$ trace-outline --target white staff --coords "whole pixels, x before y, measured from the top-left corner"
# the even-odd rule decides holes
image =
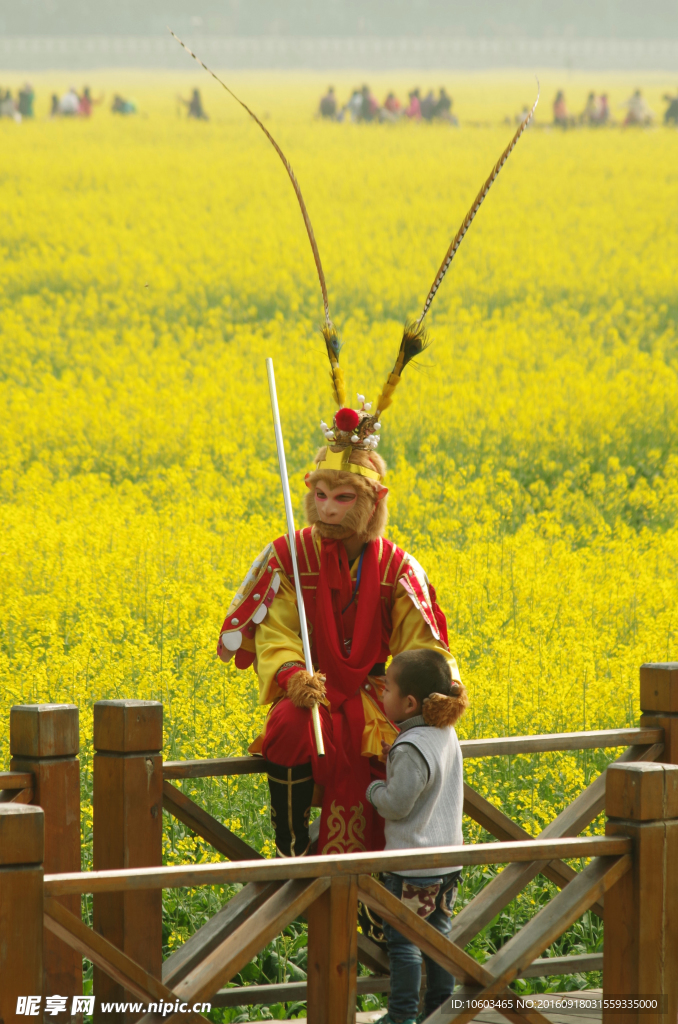
[[[275,435],[288,532],[299,615],[301,636],[307,672],[312,676],[314,673],[303,597],[297,561],[294,517],[289,486],[281,425],[277,397],[275,379],[272,358],[267,358],[266,363]],[[317,752],[320,757],[325,755],[318,704],[316,702],[311,710]]]

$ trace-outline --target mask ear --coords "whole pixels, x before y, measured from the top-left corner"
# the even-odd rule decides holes
[[[312,486],[312,485],[309,481],[309,476],[310,478],[311,474],[309,471],[307,474],[306,472],[304,479],[306,485],[309,490]]]
[[[387,487],[382,486],[378,492],[376,501],[379,502],[383,500],[387,496],[389,492]]]

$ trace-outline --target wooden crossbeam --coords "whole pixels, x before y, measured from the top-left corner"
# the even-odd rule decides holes
[[[520,842],[449,846],[424,849],[343,854],[335,857],[320,856],[227,863],[215,863],[129,869],[119,869],[44,875],[44,889],[47,896],[58,896],[76,893],[123,892],[146,889],[174,888],[274,880],[278,879],[331,877],[387,871],[412,871],[424,868],[447,868],[450,864],[469,865],[544,862],[559,858],[579,858],[599,856],[620,856],[632,850],[631,840],[624,836],[582,836],[573,838],[524,841]]]
[[[267,882],[252,882],[244,887],[215,915],[210,919],[165,960],[162,970],[162,978],[165,985],[174,986],[200,963],[211,952],[239,927],[283,885],[282,881]]]
[[[166,779],[163,784],[163,806],[167,811],[180,820],[195,833],[200,836],[231,860],[260,860],[265,858],[182,792]]]
[[[163,763],[163,779],[177,779],[230,776],[265,773],[268,769],[268,762],[259,755],[246,755],[237,757],[179,761],[167,761]]]
[[[578,873],[576,878],[563,889],[482,966],[492,978],[476,995],[478,999],[497,997],[505,993],[509,984],[585,912],[595,900],[619,880],[633,865],[632,855],[627,855],[619,858],[597,858]],[[463,1009],[456,1013],[452,1010],[442,1008],[427,1018],[425,1024],[465,1024],[474,1018],[479,1010],[473,1008]]]
[[[5,790],[24,790],[33,788],[33,772],[8,771],[0,772],[0,791]]]
[[[44,924],[47,929],[93,963],[111,978],[146,1004],[163,1001],[171,1003],[177,998],[172,991],[158,979],[152,976],[133,960],[102,936],[94,931],[56,900],[47,898],[44,902]],[[194,1020],[207,1020],[202,1014],[193,1013],[182,1017]]]
[[[493,975],[462,949],[451,942],[429,923],[407,907],[382,885],[370,876],[360,875],[358,882],[359,898],[379,914],[401,934],[410,939],[419,949],[451,974],[463,981],[476,985],[478,991],[492,983]],[[520,1015],[509,1011],[504,1014],[508,1019],[515,1022],[528,1020],[531,1024],[548,1024],[547,1019],[536,1010]]]
[[[526,840],[534,838],[524,829],[464,782],[464,813],[480,824],[484,829],[501,841]],[[544,865],[541,872],[561,889],[576,876],[576,872],[561,860],[554,860]],[[599,901],[590,908],[600,917],[603,917],[603,902]]]
[[[645,726],[616,729],[505,737],[460,741],[462,756],[466,758],[487,757],[587,749],[599,749],[633,745],[651,745],[662,741],[663,729],[655,726]],[[163,778],[176,779],[231,776],[267,772],[267,761],[258,754],[234,757],[179,761],[168,761],[163,764]]]
[[[499,756],[588,749],[598,749],[631,745],[639,746],[656,744],[663,741],[663,730],[654,726],[635,728],[575,732],[526,736],[518,736],[460,741],[463,758]]]
[[[311,880],[288,880],[276,892],[194,967],[174,988],[174,998],[191,1005],[198,1001],[207,1000],[244,967],[259,952],[328,888],[330,880],[327,876]],[[171,1015],[163,1019],[169,1024],[177,1020],[180,1015]],[[141,1024],[152,1024],[150,1014],[141,1019]]]
[[[455,917],[450,935],[451,940],[461,946],[466,946],[476,934],[498,914],[550,861],[534,859],[531,863],[511,863],[488,884]],[[605,797],[606,772],[603,772],[539,834],[535,842],[576,835],[596,817],[604,807]],[[656,744],[650,747],[629,747],[615,763],[633,761],[654,761],[663,752],[663,744]]]

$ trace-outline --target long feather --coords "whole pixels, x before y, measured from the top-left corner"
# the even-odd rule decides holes
[[[292,168],[280,147],[264,125],[253,111],[212,71],[204,63],[170,28],[170,33],[192,58],[204,68],[245,110],[259,126],[275,149],[282,162],[289,177],[298,201],[312,250],[321,289],[323,301],[326,327],[331,327],[327,289],[319,252],[312,226],[300,188]]]
[[[488,178],[482,187],[449,247],[432,285],[417,324],[421,324],[459,247],[479,209],[498,175],[521,136],[525,131],[533,116],[540,97],[539,81],[538,83],[538,95],[528,116],[524,119],[498,161],[493,168]]]

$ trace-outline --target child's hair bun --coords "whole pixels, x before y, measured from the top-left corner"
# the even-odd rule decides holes
[[[449,696],[438,692],[431,693],[422,703],[422,714],[426,724],[433,727],[442,728],[453,726],[465,711],[469,703],[468,695],[465,687],[461,684],[453,682]]]

